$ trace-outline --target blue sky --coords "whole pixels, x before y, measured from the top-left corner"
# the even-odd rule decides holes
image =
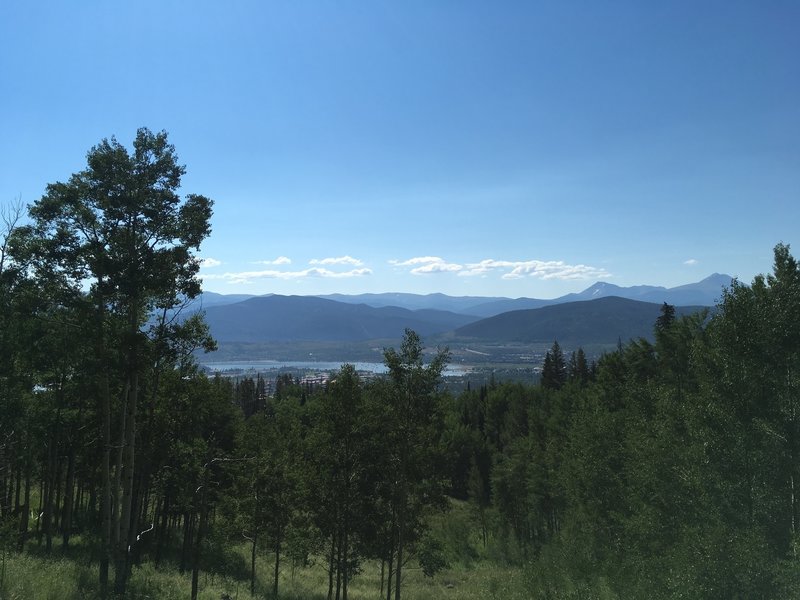
[[[182,191],[207,195],[215,201],[212,236],[202,245],[204,288],[216,292],[296,294],[386,292],[555,297],[604,280],[621,285],[681,285],[721,271],[747,280],[770,269],[772,248],[780,240],[800,248],[800,2],[522,2],[418,1],[44,2],[11,0],[0,4],[0,203],[36,201],[47,185],[84,168],[87,149],[111,134],[129,145],[139,126],[168,131],[187,172]]]

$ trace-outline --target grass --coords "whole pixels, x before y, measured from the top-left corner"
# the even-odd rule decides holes
[[[97,583],[98,565],[84,560],[91,554],[77,544],[64,555],[57,549],[48,556],[32,548],[30,553],[8,555],[0,600],[92,600],[98,597]],[[511,600],[527,598],[520,569],[501,567],[479,560],[468,567],[457,565],[428,579],[418,568],[406,568],[403,587],[403,597],[409,600],[457,599],[464,600],[497,598]],[[172,565],[157,569],[149,562],[134,568],[126,597],[132,600],[183,600],[188,597],[191,586],[191,573],[182,574]],[[327,573],[320,564],[293,570],[288,564],[280,570],[279,597],[288,600],[325,600],[327,593]],[[233,599],[250,599],[248,579],[201,572],[199,599],[204,600],[219,600],[226,595]],[[351,581],[348,596],[353,600],[377,600],[380,596],[380,565],[373,560],[364,564],[361,573]],[[272,556],[259,557],[257,568],[256,598],[271,598],[272,580]],[[247,549],[244,545],[230,550],[247,559]]]
[[[457,599],[462,600],[494,599],[513,600],[530,598],[531,594],[526,589],[529,579],[521,567],[508,566],[508,555],[499,543],[490,543],[488,548],[483,548],[467,504],[453,500],[450,511],[431,520],[432,534],[443,543],[450,566],[432,577],[426,577],[412,561],[404,570],[403,597],[407,600]],[[56,542],[50,554],[32,537],[24,553],[6,552],[0,587],[0,600],[94,600],[98,598],[98,561],[97,540],[75,536],[66,552]],[[214,565],[199,573],[199,596],[200,600],[219,600],[226,597],[244,600],[250,598],[249,568],[249,546],[245,544],[232,546],[219,537],[207,550],[206,559]],[[133,569],[126,598],[130,600],[184,600],[190,596],[191,572],[179,573],[175,553],[169,553],[159,569],[148,561]],[[328,578],[323,559],[312,565],[293,569],[288,561],[282,563],[279,582],[279,597],[288,600],[327,600]],[[351,581],[348,590],[350,600],[379,600],[381,584],[380,563],[374,560],[363,562],[360,572]],[[257,557],[256,599],[271,599],[274,554],[264,553]]]
[[[494,599],[528,599],[529,595],[524,592],[521,580],[521,573],[518,569],[502,568],[486,563],[479,563],[467,568],[458,566],[445,570],[431,578],[425,577],[420,569],[412,568],[404,570],[403,597],[409,600],[459,599],[463,600]],[[320,566],[296,570],[293,579],[289,569],[282,573],[280,584],[280,597],[295,600],[326,600],[328,587],[327,572]],[[380,598],[380,564],[372,560],[362,565],[362,572],[351,581],[347,595],[353,600],[375,600]],[[271,586],[269,565],[259,565],[267,579],[259,588],[261,598],[267,597],[266,592]]]

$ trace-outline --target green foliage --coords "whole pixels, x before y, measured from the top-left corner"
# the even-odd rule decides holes
[[[442,544],[434,538],[428,536],[421,540],[417,554],[418,561],[423,572],[426,577],[432,577],[444,569],[448,566],[444,553],[444,548]]]
[[[557,341],[554,341],[552,348],[546,353],[543,365],[541,379],[541,383],[543,387],[551,389],[559,389],[563,386],[567,379],[567,368],[563,353]]]
[[[207,234],[211,202],[196,195],[181,200],[176,192],[183,172],[165,135],[140,130],[130,152],[112,139],[90,150],[86,169],[55,185],[31,209],[31,226],[18,227],[16,217],[4,217],[0,250],[0,508],[0,598],[95,598],[108,596],[108,573],[125,583],[127,598],[223,597],[248,586],[253,594],[306,598],[372,598],[379,590],[421,598],[763,598],[799,596],[800,434],[800,268],[785,244],[776,246],[773,271],[747,286],[735,281],[714,312],[680,317],[666,303],[654,325],[655,343],[635,339],[591,365],[580,348],[566,360],[557,341],[547,353],[540,386],[493,383],[452,397],[438,388],[449,352],[435,351],[428,362],[420,337],[407,330],[399,350],[385,350],[386,377],[367,384],[346,364],[326,387],[312,391],[286,376],[269,399],[264,381],[208,379],[192,366],[192,349],[214,347],[201,317],[173,318],[184,300],[200,292],[193,252]],[[59,559],[51,547],[57,534],[63,541]],[[117,553],[109,565],[111,536]]]

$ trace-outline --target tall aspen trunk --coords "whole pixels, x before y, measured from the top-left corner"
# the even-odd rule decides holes
[[[70,449],[68,460],[63,507],[61,523],[62,537],[62,546],[65,550],[69,544],[69,539],[71,534],[72,524],[74,493],[75,465],[75,449]]]
[[[4,455],[4,448],[0,446],[0,517],[4,517],[10,512],[10,503],[6,504],[6,492],[8,488],[13,489],[13,475],[9,476],[11,461],[6,459]]]
[[[398,519],[398,530],[397,553],[396,551],[397,559],[395,574],[396,579],[395,586],[395,600],[400,600],[401,596],[402,567],[404,538],[405,516],[405,506],[401,504]]]
[[[62,474],[63,460],[58,454],[58,446],[57,444],[55,460],[56,468],[54,477],[55,479],[55,489],[52,500],[52,521],[51,532],[55,533],[56,530],[60,528],[60,520],[61,512],[58,508],[61,506],[62,490]]]
[[[797,496],[795,486],[794,470],[797,463],[797,454],[796,450],[797,434],[797,413],[796,404],[792,399],[791,403],[789,437],[790,459],[790,471],[789,475],[790,493],[790,531],[792,543],[791,544],[793,554],[795,557],[797,552],[795,541],[797,537]],[[791,390],[792,384],[791,370],[787,369],[787,385]]]
[[[281,539],[282,535],[280,533],[276,539],[275,546],[275,554],[274,573],[273,596],[274,600],[278,598],[279,581],[279,569],[280,561],[281,543]]]
[[[348,570],[348,530],[347,523],[346,521],[343,534],[342,565],[342,580],[343,584],[342,593],[342,600],[347,600],[348,596],[348,579],[349,575]]]
[[[342,539],[340,534],[337,537],[336,566],[336,589],[335,600],[341,600],[342,574]]]
[[[789,485],[791,492],[791,496],[792,504],[791,508],[792,514],[792,523],[791,528],[792,538],[793,540],[797,531],[796,525],[795,504],[794,481],[794,474],[789,475],[789,476]]]
[[[391,600],[392,596],[393,584],[393,578],[394,570],[393,572],[394,560],[394,534],[395,530],[393,525],[391,532],[391,544],[389,550],[389,554],[387,562],[388,564],[388,572],[386,596],[386,600]]]
[[[206,506],[207,498],[206,484],[204,483],[202,487],[200,503],[200,514],[198,528],[193,550],[192,569],[191,600],[196,600],[198,593],[201,546],[206,527],[207,517],[208,510]]]
[[[408,498],[407,469],[407,449],[404,441],[401,447],[400,458],[400,480],[399,484],[400,490],[397,514],[397,538],[395,579],[395,600],[401,600],[401,594],[402,570],[403,565],[406,521],[406,514]]]
[[[130,574],[131,563],[139,564],[141,558],[140,545],[135,542],[141,525],[146,522],[150,493],[150,486],[152,467],[152,460],[149,455],[145,455],[145,459],[137,461],[140,466],[133,490],[133,496],[129,542],[132,548],[128,570]],[[140,441],[142,449],[145,453],[152,448],[153,432],[155,420],[155,408],[159,387],[161,370],[157,362],[154,368],[152,390],[147,396],[147,418]],[[160,317],[162,326],[166,319],[166,308]],[[158,517],[154,516],[153,527]]]
[[[111,466],[111,408],[110,389],[105,361],[105,345],[101,338],[99,343],[100,373],[100,412],[101,421],[100,425],[102,442],[102,457],[101,461],[102,493],[101,501],[103,550],[99,567],[99,576],[101,599],[107,599],[108,593],[109,567],[113,552],[111,536],[112,526],[112,498],[110,464]],[[101,307],[100,328],[98,335],[102,338],[103,310]]]
[[[117,562],[115,576],[115,590],[117,594],[124,595],[128,576],[131,527],[132,519],[135,443],[135,420],[138,395],[138,376],[134,358],[131,372],[129,377],[130,383],[125,422],[124,437],[124,448],[122,478],[122,499],[117,556]]]
[[[46,475],[43,480],[42,493],[42,507],[39,520],[40,530],[39,542],[41,543],[41,534],[45,536],[46,549],[49,554],[52,544],[51,522],[52,520],[52,507],[53,485],[54,476],[53,472],[55,469],[54,465],[55,457],[54,441],[52,437],[48,444]]]
[[[190,561],[190,557],[192,545],[193,524],[194,518],[193,513],[187,511],[183,517],[183,527],[184,531],[180,564],[179,569],[181,573],[185,572]]]
[[[149,464],[144,460],[144,464],[135,478],[132,492],[131,523],[129,533],[129,550],[128,576],[134,564],[140,564],[141,556],[141,546],[144,540],[139,540],[139,536],[143,531],[148,531],[154,528],[155,520],[155,513],[153,522],[149,523],[148,518],[150,499],[150,481]],[[141,460],[136,464],[142,464]]]
[[[21,465],[18,460],[17,464],[16,475],[16,483],[14,501],[14,506],[15,514],[19,512],[20,508],[20,499],[22,479],[22,469]]]
[[[251,597],[255,595],[256,567],[256,559],[258,534],[257,529],[254,530],[251,547],[251,564],[250,591]]]
[[[327,596],[328,600],[333,600],[334,573],[335,567],[335,558],[336,540],[336,536],[334,532],[331,537],[331,545],[329,557],[328,580],[329,584],[328,589],[328,594]]]
[[[159,567],[162,556],[162,547],[166,544],[168,524],[169,514],[169,494],[165,491],[161,507],[161,523],[157,533],[156,542],[155,557],[154,559],[156,567]]]
[[[120,496],[123,465],[125,440],[124,435],[126,424],[129,389],[129,382],[126,382],[122,397],[122,417],[120,427],[114,470],[114,478],[112,488],[112,502],[111,506],[112,532],[112,545],[117,549],[120,539],[120,529],[121,525],[120,512]]]
[[[24,551],[25,542],[27,541],[28,533],[30,510],[30,494],[31,484],[30,469],[29,465],[26,465],[24,488],[24,499],[20,514],[20,519],[18,533],[18,538],[17,547],[19,552]]]

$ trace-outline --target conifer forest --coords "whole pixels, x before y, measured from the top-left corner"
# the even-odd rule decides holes
[[[327,384],[309,388],[286,376],[269,396],[259,379],[208,377],[196,366],[195,355],[216,345],[200,314],[185,309],[201,291],[196,252],[211,233],[212,199],[178,192],[184,171],[166,134],[140,129],[130,149],[111,137],[89,150],[85,169],[48,187],[44,195],[26,207],[11,204],[3,208],[0,240],[0,598],[385,598],[800,598],[800,267],[786,244],[775,245],[773,264],[751,282],[734,282],[714,309],[682,317],[664,303],[651,340],[622,340],[616,349],[596,358],[552,344],[539,381],[530,384],[482,380],[455,394],[441,378],[450,356],[446,347],[433,352],[409,329],[398,346],[383,350],[387,375],[364,380],[346,363]]]

